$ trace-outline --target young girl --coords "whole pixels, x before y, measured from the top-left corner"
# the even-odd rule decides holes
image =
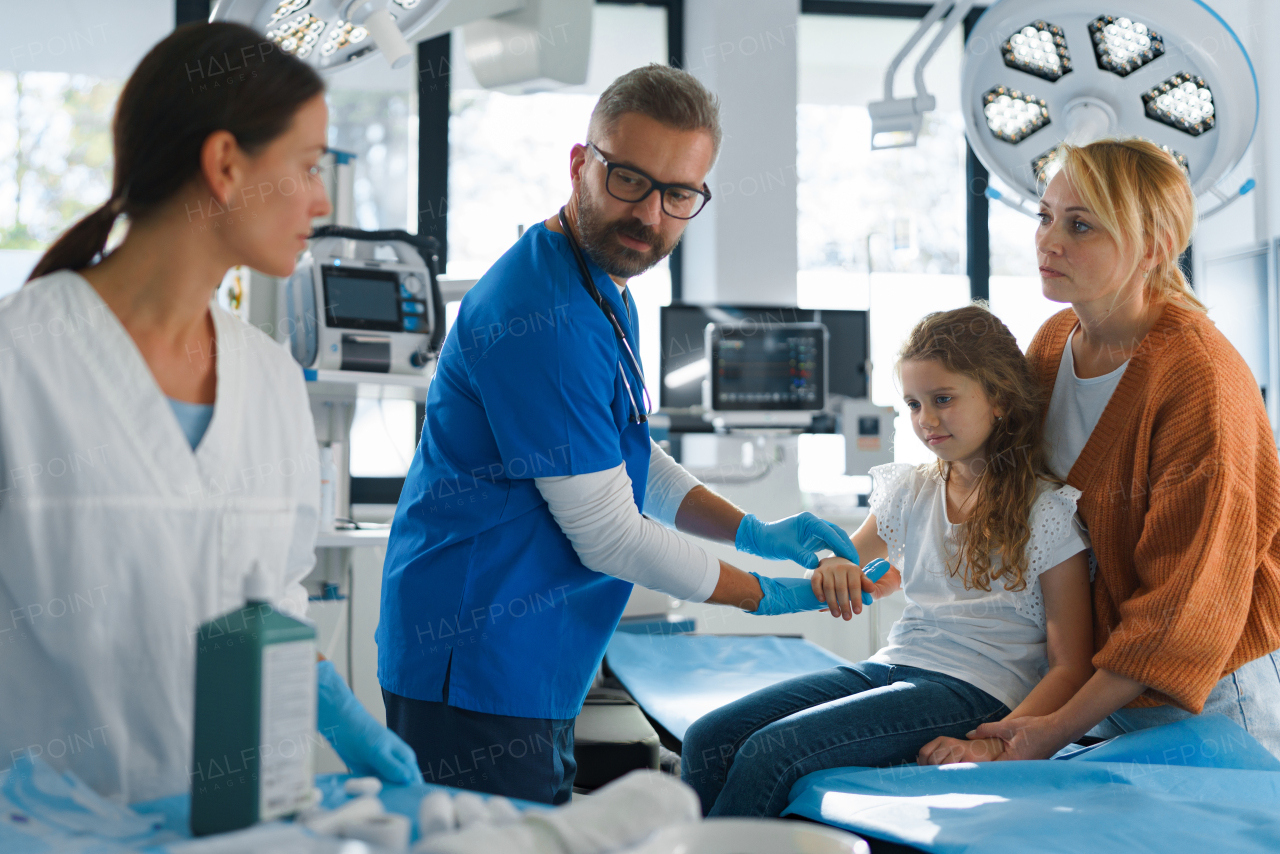
[[[791,786],[806,774],[833,767],[981,761],[999,758],[1002,743],[995,739],[969,740],[965,736],[983,723],[1056,711],[1090,678],[1092,646],[1087,537],[1074,518],[1079,491],[1048,474],[1041,448],[1042,396],[1010,331],[981,304],[929,315],[916,325],[900,353],[896,368],[916,436],[939,458],[934,465],[887,464],[873,468],[869,517],[852,538],[864,563],[886,557],[893,567],[875,584],[847,560],[826,559],[812,575],[813,590],[834,615],[848,620],[861,611],[862,590],[878,599],[903,587],[908,604],[883,648],[867,661],[787,680],[726,705],[695,722],[684,737],[682,778],[699,792],[706,815],[778,816],[788,803]]]

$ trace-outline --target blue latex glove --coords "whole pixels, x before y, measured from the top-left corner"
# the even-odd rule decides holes
[[[359,776],[375,776],[389,783],[406,785],[423,782],[415,752],[400,737],[381,724],[367,712],[329,661],[323,660],[317,663],[318,691],[318,727],[353,774]]]
[[[820,563],[816,551],[830,549],[838,556],[860,565],[857,551],[846,532],[807,511],[766,525],[751,513],[743,517],[735,537],[735,548],[742,552],[773,560],[791,560],[809,569],[816,569]]]
[[[883,575],[892,567],[885,559],[875,559],[862,569],[864,573],[872,582],[878,582]],[[862,598],[864,606],[873,604],[873,600],[870,592],[862,591]]]
[[[756,610],[750,613],[757,615],[776,615],[826,609],[825,605],[819,601],[813,592],[809,579],[789,577],[774,578],[751,572],[759,581],[763,595]]]

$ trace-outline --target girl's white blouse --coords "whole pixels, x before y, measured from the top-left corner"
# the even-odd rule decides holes
[[[954,564],[959,532],[946,516],[945,482],[935,467],[896,463],[872,467],[873,489],[869,504],[880,536],[888,546],[888,561],[901,571],[907,604],[901,619],[892,626],[887,644],[869,660],[937,671],[968,682],[1000,700],[1011,710],[1025,698],[1047,669],[1045,614],[1038,576],[1092,545],[1075,509],[1080,490],[1043,481],[1031,511],[1026,586],[1020,591],[1005,590],[1001,580],[993,580],[990,591],[965,588],[961,577],[947,572],[948,558]]]

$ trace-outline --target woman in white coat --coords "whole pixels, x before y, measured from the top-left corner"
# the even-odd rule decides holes
[[[115,163],[111,199],[66,232],[43,256],[25,287],[0,305],[0,769],[26,755],[74,772],[103,795],[130,802],[174,794],[190,787],[196,629],[202,622],[243,604],[243,578],[254,561],[267,572],[281,608],[304,613],[307,599],[300,582],[313,566],[319,487],[316,439],[302,374],[286,350],[210,301],[227,268],[242,264],[275,276],[289,276],[316,218],[331,210],[316,167],[326,148],[327,109],[316,72],[244,26],[204,23],[177,30],[145,56],[122,92],[113,124]],[[352,770],[406,783],[421,779],[411,749],[365,713],[327,661],[319,663],[319,726]],[[108,236],[120,214],[129,226],[122,243],[103,258]]]

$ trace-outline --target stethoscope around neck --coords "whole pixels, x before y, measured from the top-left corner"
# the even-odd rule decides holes
[[[621,358],[618,362],[618,369],[628,393],[631,406],[629,420],[633,423],[647,423],[650,406],[642,368],[628,342],[624,328],[619,322],[612,307],[596,286],[588,268],[584,253],[568,224],[563,206],[558,213],[558,219],[576,258],[582,277],[583,284],[588,293],[604,314],[612,326],[616,336],[621,343],[640,389],[640,398],[636,395]]]

